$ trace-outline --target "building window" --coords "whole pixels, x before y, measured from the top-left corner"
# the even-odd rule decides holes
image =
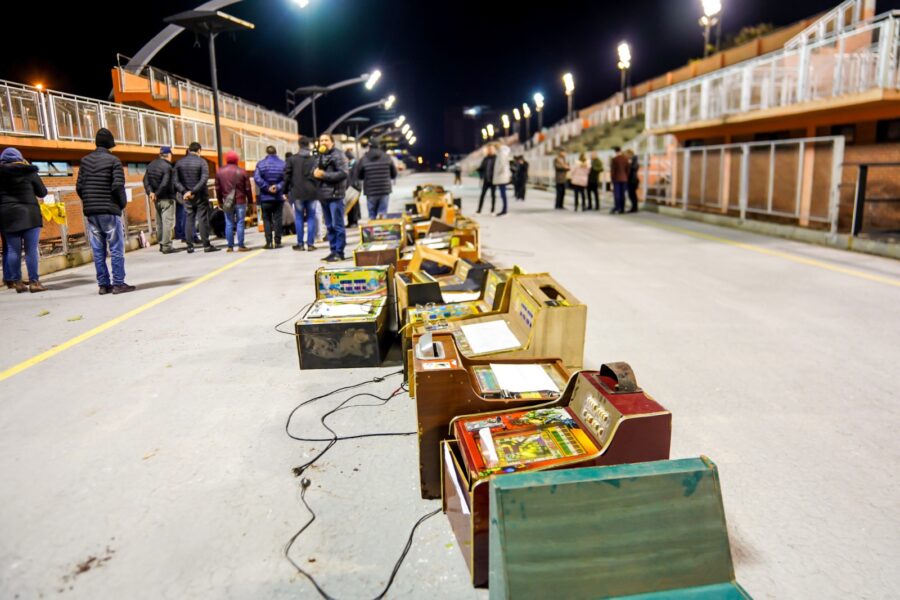
[[[128,163],[127,166],[129,174],[142,175],[146,173],[147,167],[147,163]]]
[[[856,126],[852,124],[846,124],[844,125],[834,125],[831,129],[831,135],[837,136],[842,134],[845,138],[845,143],[849,145],[854,143],[855,140]]]
[[[38,174],[43,177],[64,177],[72,175],[72,169],[70,163],[66,162],[48,161],[34,161],[32,164],[38,168]]]
[[[900,142],[900,119],[896,119],[892,120],[885,120],[877,122],[877,143],[885,143]]]

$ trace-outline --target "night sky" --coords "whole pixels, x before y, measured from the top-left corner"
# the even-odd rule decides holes
[[[700,0],[652,0],[520,2],[405,0],[311,0],[307,9],[297,9],[291,0],[246,0],[224,10],[256,24],[256,31],[221,37],[218,44],[220,89],[283,112],[286,88],[316,84],[326,85],[379,67],[385,74],[375,92],[398,95],[398,111],[407,115],[418,135],[417,151],[433,158],[444,151],[443,120],[445,107],[480,104],[512,109],[540,90],[547,100],[544,124],[555,122],[566,112],[560,75],[570,69],[576,80],[576,108],[600,101],[618,90],[620,77],[615,65],[616,46],[622,39],[631,42],[633,55],[633,84],[651,78],[701,55]],[[111,88],[110,68],[115,65],[116,53],[131,55],[164,26],[162,18],[198,6],[202,0],[140,1],[99,1],[55,3],[6,2],[3,8],[4,31],[19,29],[30,34],[6,40],[0,58],[0,78],[26,83],[42,82],[50,89],[105,99]],[[782,26],[836,6],[838,0],[794,0],[783,2],[724,0],[723,35],[763,21]],[[193,34],[183,33],[152,61],[153,65],[208,85],[209,74],[206,47],[194,48]],[[320,125],[376,95],[359,86],[338,91],[319,106]],[[879,0],[877,13],[900,7],[900,0]],[[308,121],[301,122],[301,130],[309,131]]]

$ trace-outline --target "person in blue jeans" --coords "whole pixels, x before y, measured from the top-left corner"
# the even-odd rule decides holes
[[[292,248],[297,251],[311,251],[315,250],[317,223],[316,211],[318,188],[316,183],[312,178],[312,173],[316,167],[317,161],[310,150],[311,140],[305,136],[300,139],[300,150],[286,161],[285,171],[284,188],[293,207],[297,237],[297,242]],[[306,229],[306,243],[304,247],[304,225]]]
[[[38,174],[38,168],[28,163],[16,148],[7,148],[0,155],[0,230],[4,239],[4,279],[19,293],[27,291],[34,293],[46,290],[39,280],[39,239],[43,221],[38,198],[47,196],[47,190]],[[22,280],[21,264],[24,243],[26,264],[29,277],[28,287]]]
[[[369,219],[376,219],[379,215],[384,215],[388,212],[390,195],[392,191],[392,182],[397,176],[397,171],[392,159],[385,152],[384,147],[375,143],[357,164],[353,178],[353,182],[361,182],[367,199]]]
[[[233,193],[234,206],[232,212],[225,212],[225,235],[227,242],[227,252],[234,252],[234,246],[235,230],[237,234],[238,252],[245,252],[249,249],[244,245],[245,221],[248,205],[252,200],[252,191],[249,175],[238,165],[239,157],[235,151],[230,151],[225,154],[226,165],[218,170],[215,177],[216,190],[220,206],[224,205],[225,198]]]
[[[330,254],[321,260],[328,262],[334,262],[346,260],[344,254],[346,243],[344,203],[349,172],[347,161],[343,152],[335,146],[332,136],[325,132],[319,139],[319,153],[316,167],[313,171],[312,176],[318,183],[318,189],[317,196],[322,205],[330,249]]]
[[[127,203],[124,172],[121,161],[109,151],[116,145],[112,133],[102,127],[96,134],[96,149],[81,159],[76,184],[76,191],[82,202],[83,210],[88,226],[88,237],[92,250],[100,295],[128,293],[137,289],[125,282],[125,267],[124,252],[125,236],[122,212]],[[106,263],[107,253],[111,258],[112,278]]]

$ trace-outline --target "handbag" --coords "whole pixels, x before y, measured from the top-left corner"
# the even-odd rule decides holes
[[[227,194],[225,196],[223,200],[222,208],[225,213],[230,215],[234,213],[235,208],[236,192],[237,181],[233,179],[233,189]],[[234,174],[239,175],[240,173],[239,169],[236,169]]]

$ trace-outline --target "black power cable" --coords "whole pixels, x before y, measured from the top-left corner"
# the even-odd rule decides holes
[[[306,400],[295,407],[288,416],[285,425],[285,432],[291,439],[309,442],[327,442],[326,446],[315,456],[304,464],[292,469],[295,476],[302,477],[301,482],[300,499],[306,509],[310,514],[310,518],[289,540],[283,549],[283,555],[299,574],[308,580],[325,600],[336,600],[333,596],[329,595],[312,575],[291,558],[290,552],[296,541],[315,521],[316,516],[306,499],[306,493],[311,484],[310,479],[303,477],[304,473],[339,441],[345,440],[377,437],[417,435],[417,432],[379,432],[340,437],[326,422],[331,415],[349,408],[383,406],[392,399],[407,391],[406,384],[402,384],[386,397],[381,397],[368,392],[357,393],[348,397],[320,417],[321,425],[333,435],[329,438],[307,438],[294,435],[290,431],[291,422],[294,416],[301,408],[344,391],[356,389],[369,384],[383,382],[389,377],[402,374],[402,370],[358,383],[342,387],[322,395]],[[385,587],[373,600],[382,600],[392,585],[412,545],[415,532],[423,522],[441,512],[441,508],[420,517],[412,528],[402,551],[395,564]],[[353,400],[362,397],[374,398],[377,402],[365,404],[347,404]]]

